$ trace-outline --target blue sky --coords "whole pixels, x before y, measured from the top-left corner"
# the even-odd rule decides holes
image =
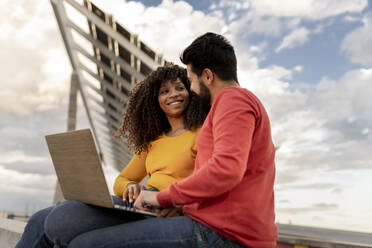
[[[360,25],[357,21],[353,22],[345,22],[344,19],[349,16],[357,18],[371,10],[371,6],[366,6],[361,12],[355,13],[351,13],[345,12],[338,15],[326,18],[320,22],[307,19],[302,19],[303,26],[310,29],[316,29],[320,23],[328,26],[326,31],[319,34],[313,34],[311,38],[311,42],[290,50],[278,53],[272,52],[266,54],[266,59],[260,63],[260,66],[265,67],[271,64],[279,64],[287,68],[292,68],[300,63],[307,69],[300,74],[293,77],[293,81],[302,81],[306,83],[316,83],[324,76],[336,78],[340,77],[346,70],[357,68],[357,66],[352,64],[340,51],[341,44],[346,33],[354,29]],[[255,34],[244,37],[244,34],[240,34],[246,42],[254,44],[266,41],[268,45],[268,50],[275,50],[275,47],[279,45],[280,41],[277,36]],[[219,1],[209,0],[203,1],[185,1],[192,6],[194,10],[198,10],[207,13],[211,11],[211,5],[219,5]],[[161,4],[162,0],[153,0],[149,1],[138,1],[148,7],[155,7]],[[228,19],[230,9],[222,6],[223,18]],[[236,9],[236,20],[247,13],[242,10]]]
[[[174,1],[170,0],[150,1],[95,0],[95,4],[115,17],[120,23],[169,60],[179,64],[178,55],[196,37],[208,31],[221,33],[230,39],[235,48],[238,61],[238,75],[241,85],[249,89],[261,99],[267,109],[271,119],[273,139],[277,147],[276,210],[277,222],[371,232],[372,212],[372,199],[370,191],[372,184],[372,105],[371,97],[372,91],[372,13],[371,2],[366,0],[283,0],[279,1],[265,0]],[[0,147],[0,210],[13,210],[24,211],[26,205],[33,210],[48,206],[53,196],[55,178],[44,139],[45,134],[65,131],[70,68],[49,1],[23,0],[17,1],[5,0],[0,2],[0,72],[3,77],[0,93],[0,136],[2,140]],[[78,116],[78,128],[89,127],[83,107],[80,102]],[[105,173],[111,183],[117,172],[108,166]]]

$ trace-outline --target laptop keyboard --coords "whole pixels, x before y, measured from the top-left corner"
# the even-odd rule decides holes
[[[157,216],[155,212],[156,211],[144,211],[134,208],[134,202],[132,203],[127,202],[129,201],[125,201],[121,198],[113,195],[112,198],[114,202],[114,208],[121,209],[132,212],[140,213],[153,216]]]

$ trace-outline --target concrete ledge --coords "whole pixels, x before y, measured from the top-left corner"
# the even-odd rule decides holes
[[[368,233],[331,229],[314,227],[282,224],[278,224],[278,232],[279,236],[278,241],[279,243],[321,248],[372,248],[372,233]]]
[[[307,247],[330,248],[368,248],[372,247],[372,233],[365,233],[337,230],[291,225],[278,224],[279,230],[279,237],[278,242],[285,246],[284,247],[300,245]],[[14,248],[21,236],[27,223],[19,221],[0,218],[0,248]]]
[[[14,248],[15,244],[17,243],[21,236],[27,223],[25,222],[18,221],[6,219],[4,218],[0,218],[0,243],[1,248]]]

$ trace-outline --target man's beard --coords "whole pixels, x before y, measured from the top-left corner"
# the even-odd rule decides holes
[[[199,99],[199,108],[202,113],[204,113],[208,114],[211,107],[211,96],[210,91],[205,84],[200,78],[199,81],[199,93],[197,94]],[[206,117],[205,115],[204,118]]]
[[[203,104],[211,106],[211,96],[210,91],[203,81],[201,80],[203,79],[199,79],[199,94],[198,94]]]

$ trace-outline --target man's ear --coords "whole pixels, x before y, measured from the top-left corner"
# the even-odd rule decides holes
[[[202,78],[206,85],[210,86],[213,82],[215,77],[214,73],[208,68],[205,68],[202,73]]]

